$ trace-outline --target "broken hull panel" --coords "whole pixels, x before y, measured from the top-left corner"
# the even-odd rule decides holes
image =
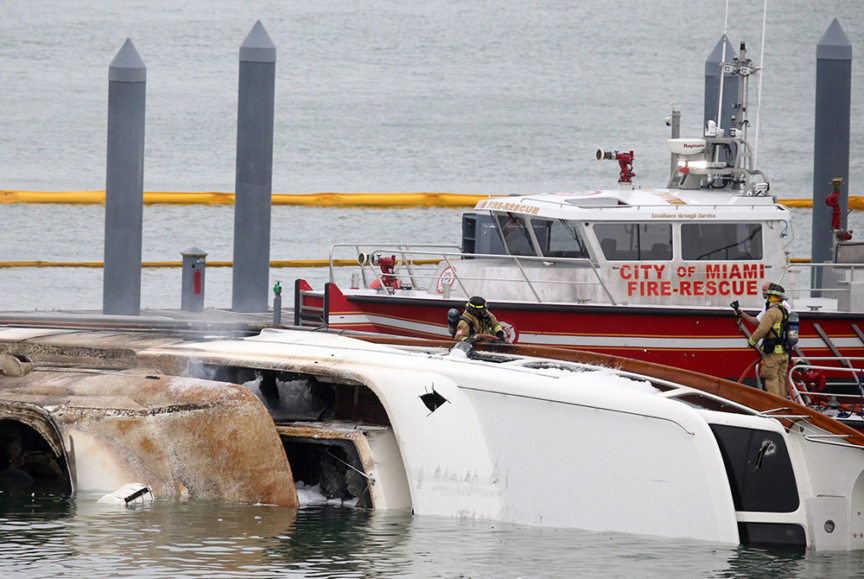
[[[17,420],[9,408],[22,402],[41,410],[39,420],[42,430],[56,430],[62,445],[55,454],[59,463],[68,465],[69,486],[77,490],[111,491],[131,482],[139,482],[150,486],[156,496],[216,498],[292,506],[297,504],[289,465],[279,445],[272,419],[257,399],[242,387],[182,377],[160,376],[138,369],[128,372],[97,370],[48,368],[19,377],[4,377],[0,391],[0,420]]]

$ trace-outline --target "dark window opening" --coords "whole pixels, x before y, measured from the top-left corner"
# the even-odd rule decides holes
[[[389,426],[390,422],[385,410],[377,396],[365,385],[337,384],[326,382],[324,377],[275,370],[202,364],[190,366],[189,374],[193,377],[242,385],[252,391],[262,401],[275,422],[340,420],[366,424]]]
[[[190,368],[189,375],[199,378],[242,385],[252,391],[262,401],[275,422],[283,422],[311,420],[325,420],[333,417],[335,405],[335,390],[333,385],[320,382],[315,376],[273,370],[213,365],[195,365]]]
[[[532,225],[543,256],[547,257],[568,258],[589,258],[584,242],[575,222],[563,220],[544,220],[532,219]]]
[[[527,223],[525,218],[514,214],[509,213],[496,216],[497,222],[505,244],[510,255],[521,256],[536,256],[536,252],[532,243]]]
[[[500,354],[476,349],[479,348],[495,348],[499,346],[493,342],[487,344],[479,343],[474,345],[474,348],[467,353],[467,357],[472,360],[478,360],[493,363],[502,363],[511,362],[515,359],[512,355]]]
[[[595,223],[594,230],[601,248],[606,259],[610,261],[630,261],[634,260],[655,261],[668,261],[672,259],[672,225],[667,223]]]
[[[798,550],[806,548],[806,535],[804,529],[799,524],[774,523],[738,522],[739,537],[742,544],[749,546],[774,547],[790,547]]]
[[[65,459],[56,456],[48,442],[33,428],[21,422],[10,420],[0,420],[0,489],[7,491],[24,490],[28,491],[71,493],[71,480]]]
[[[684,223],[681,227],[682,256],[684,260],[711,260],[715,261],[730,260],[759,260],[763,259],[762,238],[762,225],[755,223]]]
[[[753,413],[720,399],[715,398],[696,393],[689,393],[678,396],[671,397],[671,399],[683,402],[695,408],[704,409],[714,411],[738,414],[752,415]]]
[[[390,422],[385,409],[378,398],[368,387],[361,385],[341,385],[334,385],[335,391],[335,398],[334,419],[373,425],[389,426]]]
[[[314,439],[282,436],[282,441],[295,483],[302,482],[307,486],[318,486],[319,492],[329,499],[350,500],[358,498],[357,507],[364,508],[372,508],[369,486],[370,482],[365,473],[355,446],[352,441],[336,439]]]
[[[799,506],[799,498],[795,476],[785,441],[779,433],[739,427],[711,424],[710,426],[714,434],[725,465],[736,511],[761,512],[794,512]]]

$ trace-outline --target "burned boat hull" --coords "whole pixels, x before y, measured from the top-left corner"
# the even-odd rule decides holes
[[[321,486],[331,496],[375,508],[411,508],[414,513],[506,521],[512,523],[693,538],[732,543],[774,543],[821,549],[863,549],[864,537],[864,436],[826,417],[778,397],[720,379],[642,362],[572,351],[510,345],[480,346],[468,358],[449,351],[447,342],[269,329],[241,338],[222,339],[118,332],[51,332],[25,339],[6,340],[0,329],[0,349],[9,353],[110,342],[133,353],[136,367],[92,375],[78,367],[46,372],[50,357],[34,360],[35,369],[24,376],[0,378],[0,400],[25,400],[18,381],[40,396],[55,395],[40,406],[55,422],[79,480],[85,469],[103,473],[94,462],[82,468],[82,435],[122,438],[132,457],[124,465],[130,476],[164,473],[142,481],[164,495],[190,494],[256,501],[240,488],[257,481],[259,496],[281,492],[296,500],[295,479]],[[188,404],[203,416],[184,425],[168,420],[164,430],[179,440],[152,439],[153,420],[171,412],[150,412],[131,421],[132,404],[168,409],[167,392],[173,405]],[[89,423],[83,403],[71,401],[70,392],[119,395],[115,414]],[[268,418],[244,432],[205,412],[209,408],[243,417],[236,424],[257,424],[252,415]],[[172,449],[155,458],[144,451],[146,437]],[[230,474],[214,463],[231,462],[234,452],[256,457],[247,463],[240,458]],[[286,467],[267,474],[262,456],[277,456]],[[181,472],[187,466],[196,473],[209,470],[214,477],[197,479]],[[134,461],[153,461],[149,471],[132,469]],[[111,454],[105,446],[93,455]]]
[[[111,491],[131,482],[140,482],[152,488],[155,496],[217,498],[292,506],[297,504],[290,467],[279,445],[271,417],[251,392],[236,385],[161,374],[144,368],[128,369],[44,366],[36,356],[35,369],[20,376],[0,377],[0,422],[6,425],[4,468],[21,469],[64,489]],[[33,429],[50,448],[25,447],[34,438],[27,429]],[[107,357],[115,359],[116,351],[102,349]],[[18,350],[33,353],[33,347],[23,347]]]

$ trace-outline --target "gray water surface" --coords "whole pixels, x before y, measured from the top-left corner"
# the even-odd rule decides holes
[[[413,516],[407,511],[378,512],[327,506],[308,506],[299,510],[201,500],[161,500],[132,508],[95,504],[98,496],[84,495],[74,500],[50,495],[0,496],[0,555],[3,577],[43,577],[240,578],[276,577],[383,578],[491,578],[634,577],[663,579],[671,577],[762,578],[864,577],[864,556],[860,553],[823,554],[746,548],[688,540],[675,540],[611,533],[591,533],[577,530],[547,529],[428,516]]]

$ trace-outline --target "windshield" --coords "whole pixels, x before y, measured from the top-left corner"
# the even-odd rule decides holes
[[[681,226],[682,249],[682,256],[684,260],[759,260],[763,258],[762,241],[762,225],[757,223],[688,223]]]
[[[606,259],[610,261],[641,260],[667,261],[672,259],[672,224],[656,223],[595,223],[594,230]]]
[[[575,258],[588,258],[589,256],[576,222],[564,220],[543,220],[534,218],[532,222],[534,233],[544,257]]]
[[[511,213],[497,215],[496,217],[502,236],[504,242],[510,255],[523,256],[536,256],[536,254],[530,236],[525,218]]]

